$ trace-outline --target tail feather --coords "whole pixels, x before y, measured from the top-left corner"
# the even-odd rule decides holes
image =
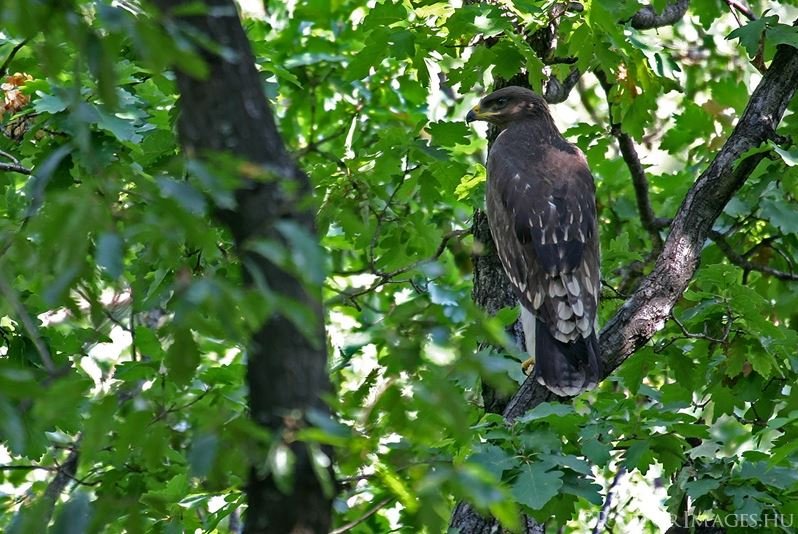
[[[535,329],[534,343],[535,361],[535,374],[537,381],[559,396],[574,396],[586,390],[594,388],[600,379],[600,365],[598,341],[594,331],[588,338],[580,338],[574,342],[564,343],[554,338],[545,324],[537,319]]]

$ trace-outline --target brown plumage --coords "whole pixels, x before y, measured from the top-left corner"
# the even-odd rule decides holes
[[[594,181],[584,156],[579,149],[565,140],[555,126],[544,99],[527,89],[513,86],[500,89],[485,97],[468,114],[467,121],[485,120],[497,125],[499,132],[490,149],[487,166],[488,176],[486,201],[489,224],[502,263],[521,305],[527,351],[535,360],[536,379],[557,395],[572,396],[595,386],[600,376],[600,364],[595,322],[600,288],[600,268]]]

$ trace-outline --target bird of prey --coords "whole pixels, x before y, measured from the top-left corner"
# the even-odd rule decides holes
[[[600,288],[599,242],[593,177],[583,153],[561,135],[554,123],[545,100],[528,89],[512,86],[500,89],[484,97],[466,116],[467,122],[482,120],[495,124],[499,132],[488,154],[486,206],[491,233],[502,264],[521,306],[521,317],[527,351],[537,380],[558,396],[573,396],[596,385],[600,377],[600,365],[596,319]]]

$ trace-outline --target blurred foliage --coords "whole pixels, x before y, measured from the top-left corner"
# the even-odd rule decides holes
[[[313,427],[299,429],[296,438],[334,446],[341,492],[335,502],[336,525],[357,521],[378,506],[350,532],[444,532],[455,501],[464,499],[516,529],[522,511],[568,533],[593,528],[613,476],[622,468],[647,484],[663,513],[682,514],[689,497],[691,514],[704,519],[798,513],[798,392],[791,391],[798,372],[798,293],[790,282],[737,268],[712,241],[703,250],[701,268],[665,329],[597,389],[566,405],[540,405],[512,425],[481,409],[481,382],[511,393],[521,380],[517,353],[503,333],[517,311],[486,317],[471,301],[471,255],[480,250],[468,233],[472,211],[483,202],[485,141],[461,121],[470,105],[499,78],[525,70],[534,89],[552,74],[563,80],[573,64],[544,65],[523,39],[546,24],[551,2],[524,0],[456,6],[429,0],[311,0],[269,4],[269,13],[243,21],[284,139],[314,183],[319,230],[326,253],[326,293],[334,421],[309,413]],[[205,44],[136,2],[11,0],[0,11],[0,60],[6,58],[0,161],[33,169],[32,174],[0,172],[0,338],[0,530],[42,533],[52,505],[54,528],[72,532],[228,532],[245,506],[242,488],[253,460],[291,491],[291,462],[285,447],[247,420],[244,372],[248,336],[269,312],[290,313],[291,304],[264,290],[244,290],[230,237],[211,216],[215,207],[229,207],[236,181],[222,172],[185,164],[175,137],[177,89],[167,66],[174,63],[201,77],[206,69],[193,50]],[[770,61],[777,43],[798,44],[794,7],[754,1],[752,23],[719,0],[700,0],[674,26],[641,33],[622,23],[641,7],[637,2],[589,2],[584,11],[562,15],[555,57],[574,57],[581,71],[604,70],[611,82],[612,120],[635,139],[648,170],[653,207],[658,217],[672,217],[686,192],[731,132],[760,76],[755,65]],[[597,181],[605,282],[621,289],[650,268],[652,241],[638,218],[629,171],[615,149],[605,96],[592,74],[586,74],[567,104],[553,107],[555,117],[571,106],[579,115],[565,134],[585,151]],[[715,224],[735,251],[751,261],[790,273],[798,259],[798,154],[779,147],[758,168]],[[614,503],[607,523],[620,530],[657,531],[662,525],[633,505]],[[80,454],[68,491],[54,501],[47,491],[73,450]],[[798,140],[798,106],[793,102],[778,133]],[[286,268],[308,270],[307,243],[295,244]],[[623,301],[608,291],[600,315],[606,321]],[[477,350],[485,340],[508,346],[504,354]],[[283,254],[269,243],[261,243],[264,254]]]

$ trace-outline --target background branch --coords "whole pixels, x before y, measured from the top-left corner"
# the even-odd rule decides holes
[[[621,124],[612,120],[612,104],[610,98],[610,93],[612,85],[604,71],[597,70],[595,74],[605,92],[612,135],[617,139],[620,152],[630,172],[641,222],[643,227],[651,237],[655,251],[661,250],[663,244],[660,231],[666,224],[655,216],[649,197],[649,183],[632,138],[621,129]]]
[[[742,255],[736,252],[728,242],[725,236],[719,232],[711,230],[709,236],[712,240],[724,254],[730,262],[740,267],[745,271],[756,271],[786,281],[798,281],[798,274],[791,272],[787,272],[778,270],[765,265],[754,263],[747,259]]]
[[[0,77],[6,76],[9,67],[14,58],[17,54],[27,43],[29,39],[25,39],[13,47],[8,55],[0,66]]]
[[[653,6],[646,6],[639,10],[632,18],[630,22],[632,27],[639,30],[643,30],[657,28],[674,24],[682,18],[686,12],[689,4],[689,0],[677,0],[676,2],[669,4],[663,9],[661,13],[657,14]]]
[[[5,171],[10,172],[14,172],[26,175],[30,175],[32,172],[31,170],[21,165],[14,163],[8,163],[0,162],[0,172]]]
[[[757,16],[753,13],[749,7],[740,2],[736,0],[725,0],[725,2],[730,8],[739,12],[745,16],[749,21],[757,20]]]

